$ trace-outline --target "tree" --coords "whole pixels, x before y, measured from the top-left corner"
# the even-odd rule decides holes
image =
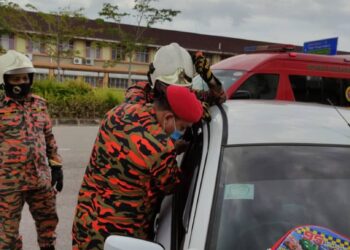
[[[154,7],[151,7],[151,3],[158,1],[156,0],[134,0],[134,5],[130,13],[120,11],[118,5],[113,5],[109,3],[104,3],[102,9],[99,13],[100,16],[105,18],[106,20],[110,20],[117,24],[117,30],[115,30],[115,35],[119,38],[120,44],[124,50],[124,54],[128,59],[128,81],[131,85],[131,69],[132,57],[135,51],[142,49],[151,41],[144,36],[146,30],[155,24],[160,23],[166,22],[171,22],[175,16],[176,16],[181,12],[177,10],[167,9],[158,9]],[[131,16],[134,20],[136,24],[134,32],[125,31],[121,25],[122,18],[127,16]]]
[[[7,34],[8,36],[8,34],[12,35],[12,34],[20,32],[24,18],[23,19],[23,14],[22,9],[18,4],[5,0],[1,0],[0,3],[0,35]],[[3,48],[1,43],[0,45],[0,49],[2,53],[5,52],[6,48]]]
[[[2,1],[0,4],[0,27],[5,32],[10,32],[25,37],[28,41],[40,43],[45,46],[46,53],[56,60],[57,66],[57,77],[60,82],[61,80],[61,58],[74,55],[78,52],[71,46],[71,42],[76,38],[88,36],[91,32],[91,30],[86,28],[87,18],[82,14],[83,8],[71,11],[69,7],[65,8],[61,8],[57,11],[53,11],[48,14],[38,10],[34,5],[27,4],[25,9],[12,2]]]

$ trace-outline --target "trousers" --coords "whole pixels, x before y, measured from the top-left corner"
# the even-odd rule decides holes
[[[22,250],[22,239],[19,233],[19,227],[24,204],[27,203],[31,214],[35,222],[37,234],[37,240],[40,247],[49,247],[55,245],[56,236],[55,232],[58,222],[58,218],[56,210],[56,195],[54,190],[50,186],[38,189],[25,191],[19,191],[4,193],[0,193],[0,250]]]

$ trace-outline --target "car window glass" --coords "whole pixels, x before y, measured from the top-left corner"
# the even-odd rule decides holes
[[[277,74],[254,74],[245,81],[237,90],[238,91],[247,91],[249,95],[249,99],[275,99],[277,92],[278,85],[279,79],[279,75]],[[233,94],[231,99],[235,99]]]
[[[219,182],[217,186],[217,193],[211,220],[207,245],[207,249],[268,249],[289,230],[300,225],[316,225],[326,227],[336,231],[346,236],[350,236],[350,203],[348,199],[350,187],[350,147],[336,147],[291,145],[271,146],[264,145],[260,146],[232,147],[225,148],[224,155],[221,165]]]
[[[296,101],[308,102],[312,102],[325,104],[329,104],[328,98],[334,105],[341,106],[350,106],[350,79],[346,79],[325,77],[317,76],[295,75],[290,75],[289,78],[293,90],[294,96]]]
[[[244,71],[234,70],[219,70],[215,69],[217,70],[212,70],[213,73],[217,79],[221,82],[223,87],[225,91],[231,87],[235,82],[243,76],[245,72]],[[193,87],[193,89],[202,90],[208,91],[208,87],[204,80],[198,75],[192,79]]]
[[[186,137],[191,138],[191,143],[183,158],[181,162],[182,176],[183,176],[181,185],[178,188],[174,195],[173,210],[172,236],[171,249],[176,250],[180,249],[183,243],[184,237],[187,231],[193,201],[194,191],[196,187],[196,182],[198,174],[198,170],[201,163],[203,143],[203,135],[201,125],[197,124],[196,126],[193,126],[191,130],[187,130],[184,136],[185,140]]]

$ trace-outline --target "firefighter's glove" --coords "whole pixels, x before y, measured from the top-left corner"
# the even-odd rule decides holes
[[[174,142],[176,154],[178,155],[185,152],[188,149],[189,143],[188,141],[181,139],[179,139]]]
[[[51,171],[51,183],[52,187],[56,189],[59,192],[61,192],[63,187],[63,176],[62,165],[50,165]]]
[[[206,102],[202,102],[202,106],[203,110],[202,119],[203,120],[207,122],[210,122],[211,120],[211,116],[209,111],[209,107],[210,107],[208,103]]]
[[[207,84],[209,84],[213,77],[212,71],[210,69],[210,65],[208,60],[204,57],[202,52],[200,51],[198,51],[193,58],[193,62],[195,66],[196,71]]]

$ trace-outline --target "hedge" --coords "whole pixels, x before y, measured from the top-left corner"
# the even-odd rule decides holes
[[[47,80],[36,81],[33,85],[33,93],[34,93],[46,99],[48,103],[49,112],[52,118],[72,118],[91,119],[102,118],[107,111],[119,104],[124,100],[124,89],[94,88],[90,86],[90,85],[84,82],[73,80],[69,80],[61,83],[54,80],[46,79]]]

